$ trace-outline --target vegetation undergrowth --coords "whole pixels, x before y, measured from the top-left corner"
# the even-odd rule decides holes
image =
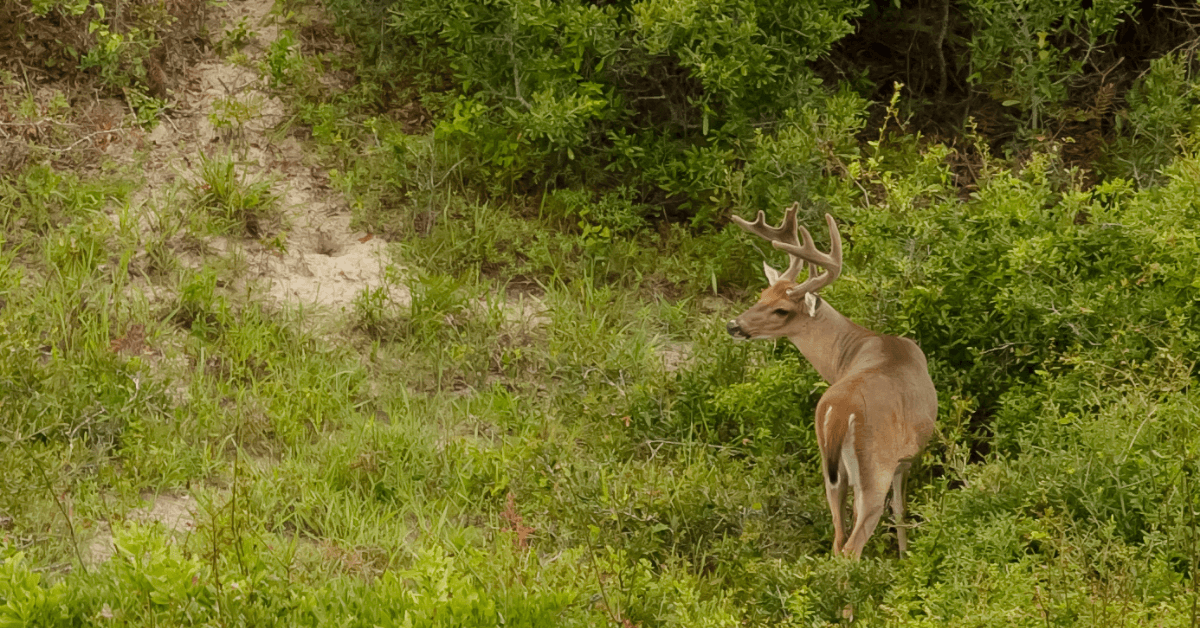
[[[1196,626],[1198,568],[1196,377],[1200,184],[1195,67],[1188,49],[1157,57],[1123,95],[1122,125],[1086,169],[1051,127],[1068,119],[1080,47],[1100,51],[1132,9],[1123,2],[1056,13],[1038,4],[1008,23],[1010,6],[979,1],[953,10],[977,61],[969,82],[994,91],[1025,133],[1005,150],[967,120],[953,142],[922,137],[907,116],[932,92],[889,91],[873,116],[861,83],[823,84],[820,63],[887,9],[866,4],[500,2],[469,12],[463,3],[427,0],[404,7],[335,1],[340,27],[359,47],[335,46],[335,29],[315,6],[282,2],[272,14],[282,28],[255,65],[294,112],[292,134],[308,135],[315,162],[354,207],[357,224],[394,242],[388,272],[323,325],[246,287],[243,260],[210,252],[208,238],[264,238],[282,218],[269,184],[248,179],[231,157],[206,156],[177,200],[139,197],[131,171],[61,154],[63,136],[32,137],[0,179],[0,595],[0,626],[730,626]],[[894,532],[882,524],[858,563],[828,556],[832,536],[810,416],[825,385],[788,342],[732,344],[723,324],[753,299],[765,250],[725,222],[729,213],[765,209],[773,221],[797,198],[807,225],[832,212],[846,239],[846,274],[823,295],[856,322],[920,342],[940,394],[939,432],[911,480],[909,554],[897,559]],[[69,118],[4,75],[2,111],[25,125]],[[107,60],[101,80],[143,91],[136,45]],[[240,23],[214,48],[241,62],[260,25]],[[50,4],[35,12],[102,18],[99,8]],[[800,42],[784,35],[805,19],[818,24]],[[174,526],[153,512],[186,503]],[[934,83],[954,81],[953,69],[926,69]],[[1048,28],[1041,34],[1003,30],[1011,23]],[[120,40],[150,47],[149,30]]]

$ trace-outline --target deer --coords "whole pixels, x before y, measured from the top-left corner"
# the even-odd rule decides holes
[[[857,324],[829,305],[818,293],[838,279],[842,268],[841,236],[833,216],[825,214],[831,240],[829,254],[818,250],[807,228],[797,225],[798,202],[787,209],[779,227],[768,227],[761,209],[753,223],[733,215],[732,219],[742,229],[767,240],[776,249],[788,253],[791,263],[782,274],[764,261],[763,266],[768,284],[757,303],[728,323],[727,332],[736,340],[788,338],[829,385],[817,403],[815,426],[826,495],[834,527],[833,555],[858,559],[882,516],[889,485],[899,556],[905,556],[907,541],[904,523],[904,481],[911,466],[920,455],[934,431],[938,402],[925,355],[911,339],[877,333]],[[845,533],[844,510],[846,491],[853,487],[854,526],[848,538]],[[798,284],[795,279],[806,263],[808,267],[806,280]]]

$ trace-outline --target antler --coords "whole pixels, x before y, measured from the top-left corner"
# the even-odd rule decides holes
[[[797,233],[796,215],[799,205],[798,201],[786,210],[784,218],[778,227],[771,227],[766,224],[764,211],[760,210],[757,215],[755,222],[751,223],[737,216],[731,217],[734,222],[744,230],[767,240],[778,249],[783,250],[779,245],[783,244],[798,247],[800,243]],[[796,276],[803,266],[803,259],[789,253],[790,261],[789,268],[778,278],[793,282]],[[770,267],[764,262],[765,267]]]
[[[825,217],[830,232],[831,242],[830,253],[826,254],[817,249],[808,230],[802,226],[798,227],[803,240],[803,245],[794,244],[777,241],[772,243],[775,248],[786,252],[794,258],[801,258],[809,263],[809,275],[805,282],[789,290],[789,295],[816,292],[834,282],[840,274],[842,265],[842,253],[840,233],[833,217],[827,213]],[[817,275],[818,267],[826,271]]]
[[[754,223],[732,216],[733,221],[746,231],[770,241],[773,247],[789,254],[790,266],[779,278],[792,282],[806,261],[809,268],[808,277],[805,282],[789,290],[789,294],[800,294],[817,291],[835,281],[840,274],[842,263],[842,254],[840,233],[832,216],[826,213],[826,219],[831,235],[831,252],[827,254],[817,249],[808,230],[796,224],[796,215],[799,205],[798,201],[786,210],[783,220],[778,227],[766,226],[764,212],[760,210]],[[818,275],[818,268],[822,268],[826,271]]]

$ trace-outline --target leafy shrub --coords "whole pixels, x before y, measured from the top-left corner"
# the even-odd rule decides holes
[[[755,126],[774,124],[785,110],[822,109],[825,96],[807,65],[850,29],[849,22],[862,8],[857,2],[785,3],[743,0],[699,0],[683,3],[646,0],[610,7],[575,1],[547,5],[525,0],[511,0],[482,7],[453,0],[433,0],[394,8],[386,37],[420,56],[418,67],[452,73],[457,92],[445,106],[437,136],[467,147],[478,177],[497,188],[590,184],[638,191],[636,201],[680,207],[703,223],[714,220],[713,210],[741,198],[740,163],[755,140]]]
[[[1117,123],[1121,133],[1108,149],[1105,171],[1112,176],[1125,176],[1142,185],[1150,184],[1161,178],[1160,171],[1169,164],[1180,149],[1190,149],[1200,125],[1200,86],[1186,59],[1176,54],[1170,54],[1151,62],[1149,70],[1126,93],[1128,108],[1117,116]]]
[[[117,555],[105,565],[100,579],[108,579],[113,594],[111,598],[113,616],[136,623],[155,623],[161,621],[188,623],[212,615],[216,610],[216,601],[209,581],[212,570],[195,555],[189,555],[160,529],[129,523],[114,532]]]
[[[1128,18],[1136,5],[1130,0],[1048,2],[1012,0],[975,0],[969,4],[968,13],[975,28],[970,41],[972,69],[970,81],[987,86],[992,97],[1025,112],[1030,129],[1042,129],[1051,116],[1062,114],[1071,80],[1082,74],[1085,54],[1102,45],[1122,21]]]
[[[31,626],[53,626],[65,619],[62,612],[62,603],[65,597],[66,587],[61,583],[57,583],[47,588],[41,585],[41,575],[30,570],[25,564],[23,553],[17,552],[6,557],[0,565],[0,628],[21,628]]]
[[[498,193],[561,189],[630,193],[635,203],[660,208],[659,215],[692,219],[696,225],[713,225],[730,209],[741,211],[805,200],[826,186],[821,176],[850,162],[868,103],[854,90],[878,92],[888,85],[864,86],[859,76],[828,86],[816,77],[817,61],[858,24],[860,31],[883,28],[896,15],[867,3],[844,1],[781,3],[765,0],[695,0],[683,3],[642,0],[607,6],[577,1],[547,5],[521,0],[467,7],[457,0],[426,0],[401,6],[385,3],[339,4],[348,23],[390,11],[385,29],[361,29],[352,33],[375,54],[372,72],[403,59],[413,82],[429,86],[420,96],[438,117],[435,135],[464,154],[468,179]],[[1084,84],[1094,58],[1111,50],[1118,30],[1138,13],[1132,1],[1084,2],[973,0],[943,18],[956,36],[940,43],[963,52],[963,80],[1009,108],[1026,139],[1054,124],[1108,118],[1111,106],[1083,104],[1092,88]],[[923,8],[896,6],[923,26],[928,18]],[[1141,95],[1130,91],[1134,108]]]
[[[544,201],[544,214],[553,221],[565,223],[568,227],[578,229],[586,247],[596,251],[606,248],[614,237],[628,237],[640,231],[647,223],[645,218],[652,208],[633,202],[634,191],[626,186],[595,198],[587,192],[565,189],[553,191]]]
[[[1035,156],[1020,172],[1002,171],[989,178],[969,202],[961,203],[937,186],[928,189],[926,200],[907,208],[907,219],[897,222],[889,212],[854,210],[844,234],[853,239],[854,274],[872,277],[867,283],[843,280],[832,288],[830,303],[850,303],[846,312],[916,338],[930,358],[941,391],[968,390],[975,401],[976,430],[994,418],[1000,396],[1011,387],[1035,381],[1085,359],[1115,365],[1151,362],[1162,349],[1177,354],[1194,350],[1200,319],[1177,304],[1193,300],[1196,288],[1182,259],[1192,248],[1193,235],[1184,227],[1197,211],[1189,195],[1193,185],[1185,176],[1160,189],[1135,193],[1127,182],[1116,180],[1085,193],[1061,175],[1053,155]],[[1182,160],[1174,167],[1189,170],[1192,160]]]

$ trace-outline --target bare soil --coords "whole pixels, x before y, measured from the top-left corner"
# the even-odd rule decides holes
[[[178,106],[145,139],[150,154],[144,161],[146,185],[140,196],[151,201],[169,198],[179,179],[195,184],[202,156],[232,155],[246,180],[269,180],[283,207],[278,241],[215,237],[185,260],[198,266],[207,255],[242,256],[249,270],[238,287],[268,296],[281,307],[300,306],[310,313],[313,309],[341,311],[365,288],[380,285],[386,262],[386,241],[381,237],[351,228],[351,212],[342,195],[330,188],[325,171],[312,161],[303,142],[287,134],[288,108],[269,88],[256,68],[269,44],[280,35],[272,0],[239,0],[215,10],[210,18],[223,27],[213,29],[216,33],[245,21],[256,36],[241,51],[247,57],[236,64],[212,54],[192,68],[173,95]],[[231,102],[250,114],[233,128],[220,122],[223,106]],[[140,138],[128,137],[125,145]]]
[[[195,243],[195,235],[181,232],[172,236],[176,252],[187,266],[199,267],[217,257],[239,260],[245,272],[226,286],[232,292],[249,293],[280,308],[303,308],[306,316],[321,313],[336,314],[348,307],[362,290],[381,285],[387,261],[385,238],[351,228],[351,212],[344,198],[329,186],[327,174],[311,157],[303,142],[287,133],[288,108],[269,88],[256,68],[269,44],[279,36],[279,28],[272,12],[273,0],[234,0],[210,12],[212,31],[218,33],[244,21],[256,36],[240,51],[246,55],[236,65],[212,52],[182,73],[170,95],[176,104],[151,133],[124,124],[114,130],[115,138],[101,146],[106,157],[142,168],[145,183],[130,203],[135,217],[146,230],[164,222],[152,212],[187,212],[188,194],[181,190],[197,183],[202,158],[231,154],[245,180],[270,181],[283,213],[271,242],[247,237],[209,237]],[[161,526],[181,535],[196,528],[196,501],[187,494],[144,495],[145,505],[114,518]],[[84,560],[93,565],[108,560],[114,555],[112,524],[100,523],[81,549]],[[152,303],[171,299],[170,290],[146,280],[135,282],[132,290]],[[253,112],[233,128],[219,123],[224,104],[238,102],[241,111]]]

